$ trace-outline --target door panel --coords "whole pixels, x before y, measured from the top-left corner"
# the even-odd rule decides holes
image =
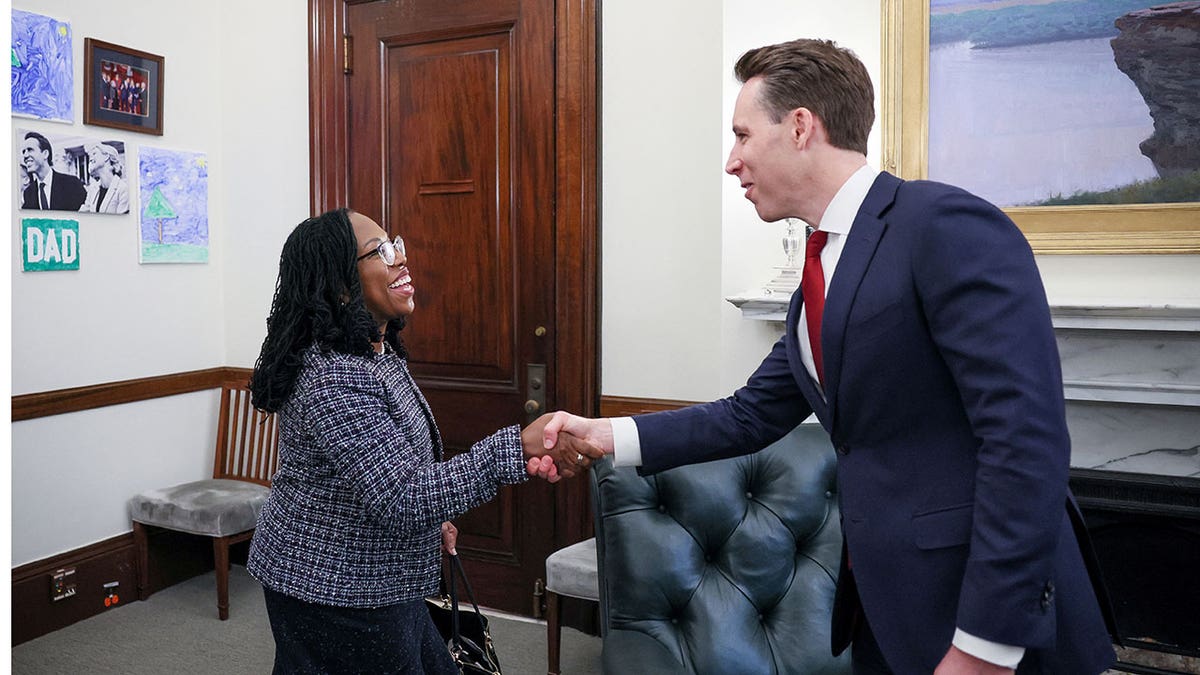
[[[422,304],[434,310],[411,335],[410,346],[418,357],[423,377],[461,378],[515,386],[518,339],[513,333],[513,319],[519,310],[506,260],[513,245],[510,161],[507,154],[509,128],[507,78],[499,78],[510,62],[507,33],[387,49],[389,106],[385,133],[391,170],[387,172],[390,222],[402,232],[415,254],[414,264],[421,270]],[[490,316],[490,330],[479,330],[478,319]],[[422,255],[439,264],[420,267]]]

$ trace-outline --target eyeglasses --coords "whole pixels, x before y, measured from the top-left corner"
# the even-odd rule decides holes
[[[397,253],[406,257],[405,243],[401,236],[397,236],[391,241],[384,240],[372,251],[358,257],[356,261],[361,261],[374,254],[378,254],[388,267],[395,265],[397,258]]]

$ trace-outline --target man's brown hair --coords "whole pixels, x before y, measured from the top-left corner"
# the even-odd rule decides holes
[[[736,63],[734,71],[739,82],[744,83],[755,77],[762,77],[764,86],[758,101],[768,112],[773,123],[777,123],[792,110],[802,107],[809,109],[825,125],[831,146],[867,154],[867,139],[874,120],[874,99],[872,83],[866,68],[854,53],[827,40],[800,39],[749,50]]]

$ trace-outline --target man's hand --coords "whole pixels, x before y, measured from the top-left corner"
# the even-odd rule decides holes
[[[969,654],[952,645],[947,653],[935,670],[933,675],[1013,675],[1014,670],[985,661]]]
[[[553,448],[559,441],[559,434],[565,432],[577,437],[604,453],[610,454],[614,452],[612,424],[608,419],[597,419],[585,418],[562,411],[550,414],[551,418],[544,426],[543,439],[545,448]]]
[[[541,416],[523,430],[521,434],[524,454],[527,459],[527,472],[531,475],[543,478],[550,482],[556,482],[562,477],[570,478],[587,470],[593,461],[603,456],[603,452],[598,448],[579,439],[568,433],[556,434],[556,443],[547,445],[544,441],[544,428],[553,416],[549,413]]]
[[[456,545],[458,530],[450,521],[444,521],[441,526],[442,544],[441,549],[443,553],[451,555],[456,555]]]

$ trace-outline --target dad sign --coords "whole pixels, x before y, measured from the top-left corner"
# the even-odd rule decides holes
[[[23,270],[28,272],[39,271],[79,270],[79,234],[78,221],[50,219],[22,219],[22,246]]]

